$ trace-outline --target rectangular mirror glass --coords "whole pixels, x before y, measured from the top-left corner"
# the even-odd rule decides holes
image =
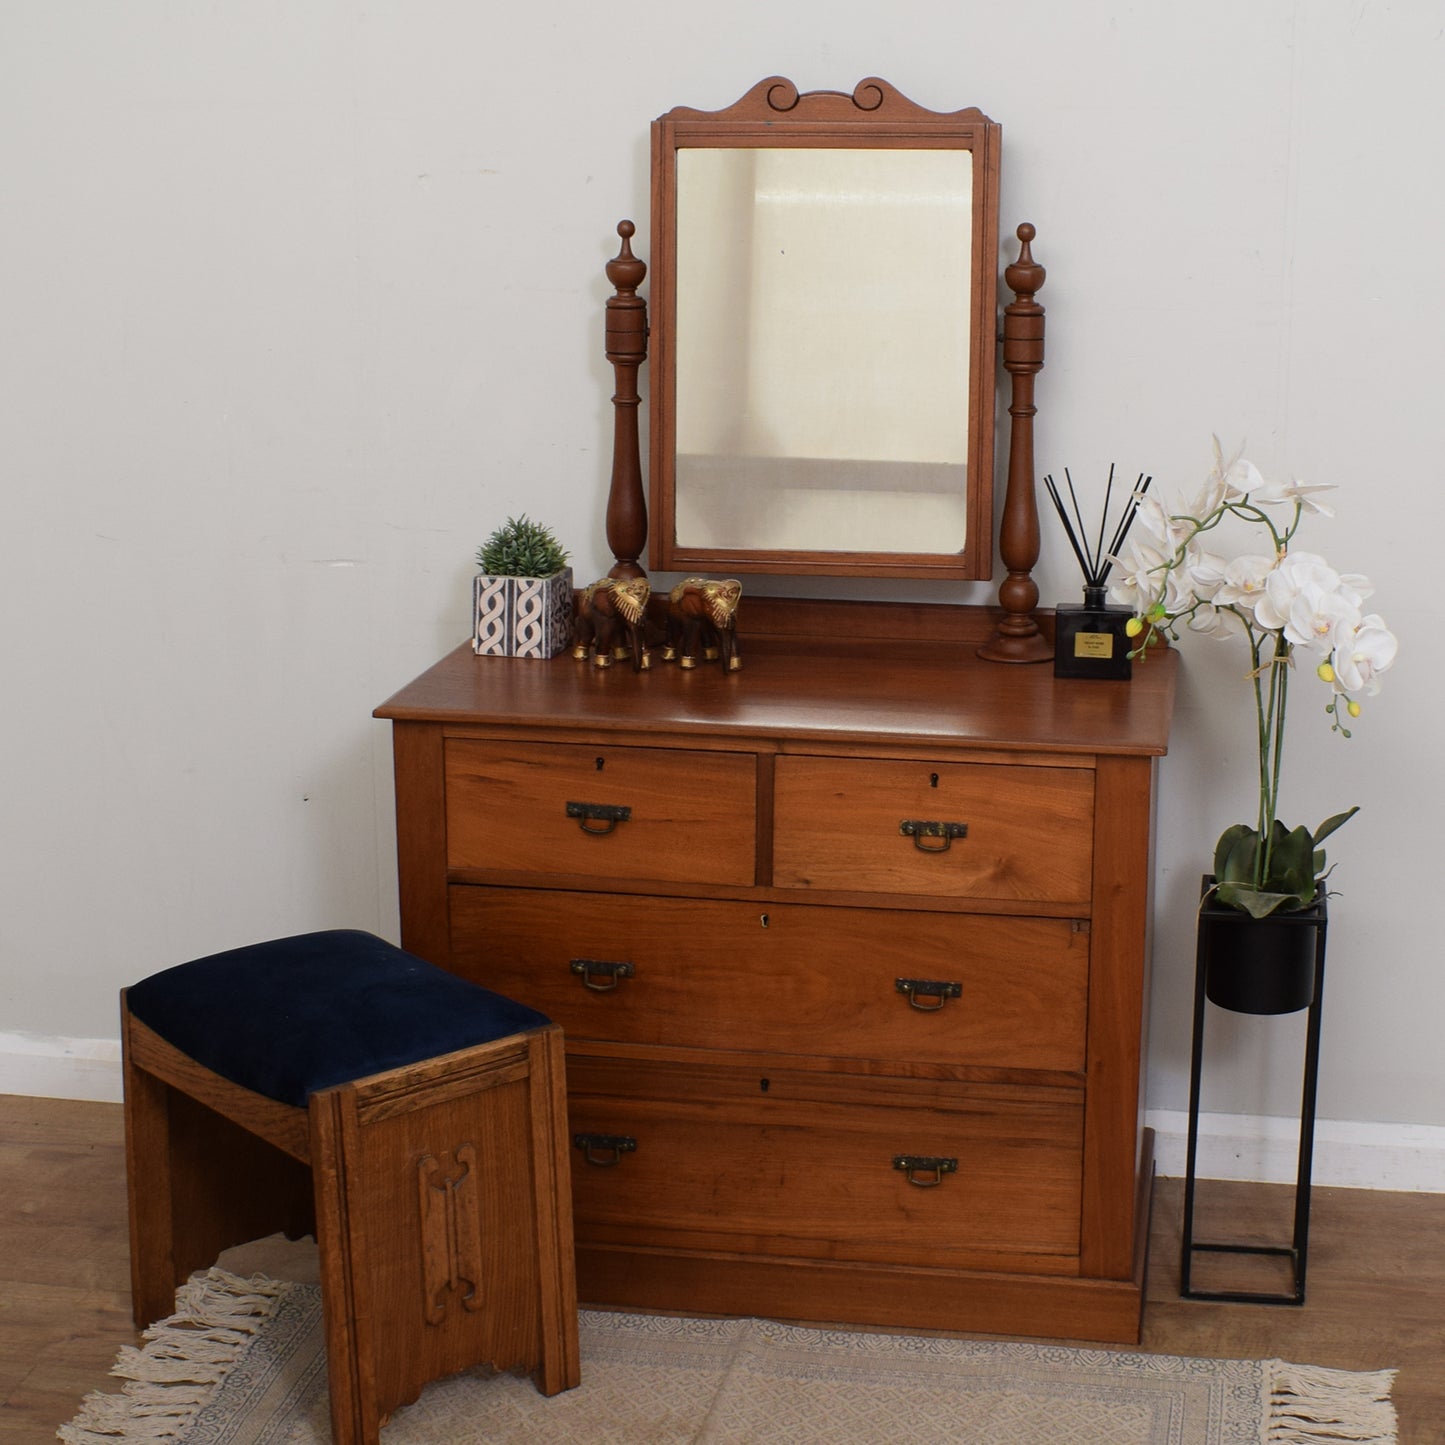
[[[967,483],[971,154],[966,151],[759,149],[686,149],[677,156],[676,541],[684,549],[813,549],[842,552],[962,553],[967,540]]]

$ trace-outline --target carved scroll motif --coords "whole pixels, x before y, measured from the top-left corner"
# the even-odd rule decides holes
[[[418,1164],[418,1177],[425,1318],[430,1325],[443,1323],[450,1295],[459,1294],[466,1310],[481,1308],[481,1247],[479,1193],[474,1145],[466,1144],[439,1159],[431,1155],[424,1156]]]

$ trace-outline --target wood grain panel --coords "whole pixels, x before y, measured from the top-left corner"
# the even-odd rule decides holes
[[[554,743],[533,744],[453,738],[445,746],[448,865],[453,868],[577,874],[604,878],[749,884],[755,880],[756,763],[753,754]],[[629,816],[606,831],[606,822],[568,817],[568,804],[627,809]]]
[[[716,1069],[688,1071],[669,1066],[576,1060],[568,1072],[572,1130],[636,1138],[636,1148],[610,1168],[573,1160],[574,1209],[579,1241],[720,1250],[765,1255],[985,1267],[1076,1268],[1083,1104],[1077,1092],[893,1081],[887,1088],[831,1076]],[[956,1159],[958,1169],[930,1188],[911,1183],[892,1162],[899,1154]]]
[[[937,761],[922,757],[915,761],[784,756],[775,765],[774,881],[777,886],[817,889],[865,889],[888,893],[1042,900],[1076,905],[1086,915],[1091,895],[1093,776],[1084,768],[1008,767]],[[904,822],[962,825],[967,835],[953,840],[909,837],[900,830]]]
[[[1010,1068],[1081,1071],[1084,1065],[1089,936],[1068,920],[871,910],[510,889],[452,885],[452,968],[548,1014],[573,1040],[602,1039],[633,1044],[803,1053],[891,1061],[900,1066],[916,1060]],[[960,995],[935,1007],[915,1008],[896,986],[898,978],[959,985]],[[616,978],[619,963],[631,972]]]

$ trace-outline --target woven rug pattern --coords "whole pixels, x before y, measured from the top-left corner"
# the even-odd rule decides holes
[[[1397,1440],[1389,1371],[1365,1374],[1293,1366],[1280,1361],[1219,1361],[1110,1350],[816,1330],[753,1319],[694,1319],[584,1311],[580,1320],[583,1384],[548,1400],[525,1378],[479,1370],[434,1383],[414,1405],[398,1410],[383,1432],[383,1445],[470,1445],[474,1442],[595,1442],[599,1445],[687,1445],[696,1442],[874,1445],[882,1441],[954,1441],[998,1445],[1303,1445],[1315,1442],[1391,1445]],[[209,1271],[182,1289],[176,1316],[151,1328],[145,1349],[123,1352],[115,1371],[127,1380],[123,1394],[91,1396],[60,1438],[74,1445],[150,1440],[173,1445],[325,1445],[330,1442],[319,1288]]]

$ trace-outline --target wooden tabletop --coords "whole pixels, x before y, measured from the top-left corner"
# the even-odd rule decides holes
[[[651,670],[636,674],[626,660],[602,670],[564,653],[550,660],[479,657],[464,643],[379,707],[374,715],[396,721],[430,721],[671,734],[754,734],[824,741],[967,745],[1006,750],[1157,756],[1166,753],[1178,662],[1177,653],[1159,648],[1135,664],[1130,682],[1054,678],[1050,663],[1013,665],[980,661],[973,642],[744,635],[742,671],[728,674],[715,662],[686,671],[655,654]]]

